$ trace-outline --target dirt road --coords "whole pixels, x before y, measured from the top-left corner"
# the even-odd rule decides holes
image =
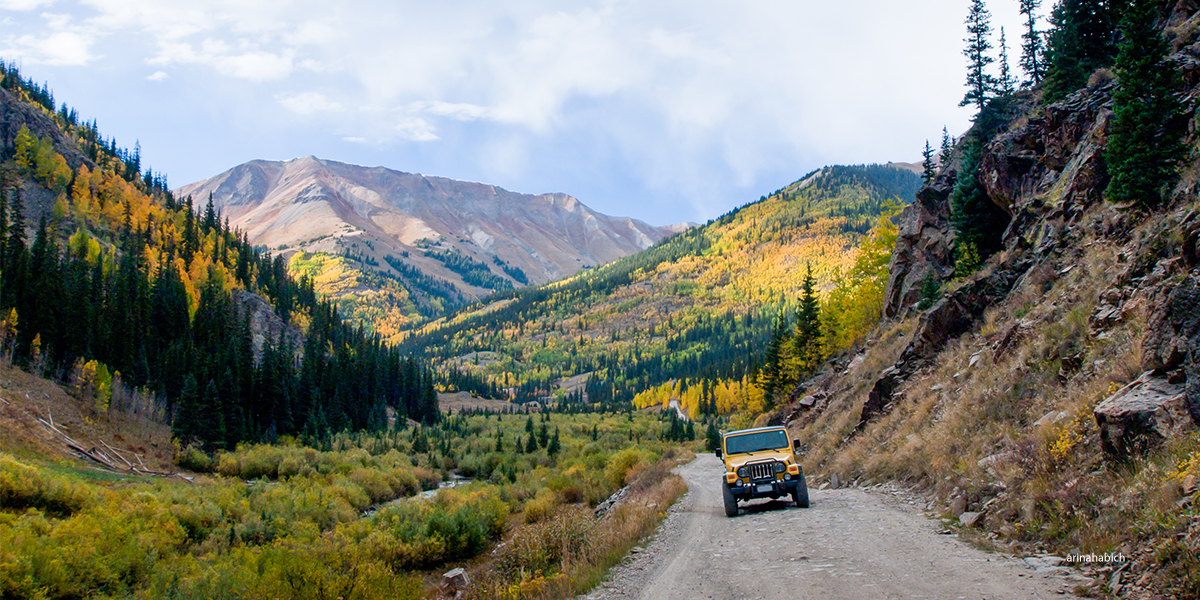
[[[797,509],[789,502],[759,501],[744,505],[740,517],[724,517],[719,487],[720,462],[710,453],[677,470],[691,490],[673,509],[654,540],[611,571],[609,578],[584,599],[595,600],[618,598],[667,599],[715,599],[754,598],[788,600],[808,598],[871,599],[889,598],[1010,599],[1058,598],[1080,582],[1069,579],[1065,568],[1036,570],[1020,559],[980,551],[952,536],[939,534],[942,525],[882,494],[855,489],[811,490],[811,509]]]

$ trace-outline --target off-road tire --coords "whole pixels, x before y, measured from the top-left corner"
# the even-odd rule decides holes
[[[799,479],[796,487],[791,493],[792,499],[797,507],[802,508],[809,508],[810,504],[809,502],[808,491],[805,478],[802,474]]]
[[[725,515],[730,518],[738,516],[738,508],[737,501],[727,484],[722,483],[722,487]]]

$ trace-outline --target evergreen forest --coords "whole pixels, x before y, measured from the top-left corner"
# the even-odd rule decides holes
[[[432,423],[439,418],[431,371],[368,333],[343,322],[335,305],[315,294],[311,279],[290,275],[286,261],[255,249],[214,211],[211,202],[202,208],[170,194],[163,176],[140,171],[140,153],[121,150],[98,134],[95,124],[80,124],[71,109],[53,110],[53,96],[8,64],[3,66],[3,100],[8,110],[25,117],[14,135],[4,140],[0,179],[0,348],[16,366],[94,391],[97,404],[106,405],[113,393],[151,395],[172,416],[177,439],[209,449],[231,448],[241,441],[271,441],[282,435],[322,436],[341,430],[381,430],[387,427],[389,406],[401,416]],[[278,326],[252,332],[255,294],[266,300],[267,318]]]

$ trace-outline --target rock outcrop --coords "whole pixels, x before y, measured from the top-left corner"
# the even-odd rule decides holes
[[[1001,300],[1025,278],[1053,278],[1052,262],[1080,234],[1073,228],[1087,207],[1099,201],[1107,180],[1102,154],[1111,112],[1112,85],[1102,85],[1080,91],[994,136],[984,148],[980,161],[979,180],[989,198],[1013,216],[1001,240],[1005,249],[974,277],[923,312],[913,336],[895,364],[881,372],[860,413],[859,430],[891,405],[893,396],[904,381],[932,358],[950,340],[971,330],[986,308]],[[953,274],[951,210],[949,199],[955,174],[947,171],[918,193],[918,201],[905,210],[885,292],[885,316],[902,316],[920,298],[923,281],[931,276],[940,282]],[[1033,100],[1022,96],[1008,110],[1014,116],[1027,109]]]
[[[50,115],[40,111],[38,106],[18,100],[10,90],[0,88],[0,140],[6,148],[11,148],[15,141],[16,136],[23,125],[33,134],[43,138],[48,137],[52,139],[55,150],[61,154],[72,169],[77,169],[80,165],[85,164],[94,169],[96,164],[83,154],[73,140],[69,141]]]
[[[240,318],[248,319],[253,348],[255,363],[261,360],[264,344],[268,342],[277,345],[285,341],[294,353],[301,354],[304,344],[304,339],[301,331],[295,326],[285,322],[262,296],[240,289],[233,289],[232,294],[233,303]]]
[[[1166,377],[1156,375],[1154,371],[1148,371],[1137,379],[1124,387],[1096,406],[1093,412],[1100,430],[1102,446],[1107,453],[1119,457],[1126,457],[1159,442],[1196,429],[1196,425],[1189,411],[1187,397],[1182,386],[1171,383]]]
[[[1195,277],[1188,276],[1167,293],[1153,310],[1147,323],[1146,332],[1142,342],[1142,367],[1149,372],[1157,373],[1176,382],[1182,382],[1186,393],[1184,406],[1196,423],[1200,423],[1200,284]]]
[[[915,201],[904,209],[899,217],[898,236],[889,267],[889,277],[885,290],[883,313],[886,318],[896,318],[913,309],[922,296],[922,289],[927,281],[941,282],[951,277],[954,270],[953,247],[954,234],[950,222],[949,196],[953,188],[956,172],[952,163],[937,176],[930,186],[924,187],[917,193]]]

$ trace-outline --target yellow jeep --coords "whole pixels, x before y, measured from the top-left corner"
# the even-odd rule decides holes
[[[724,461],[724,478],[722,485],[725,513],[729,518],[738,515],[738,502],[763,497],[776,499],[789,494],[797,507],[805,508],[809,506],[808,493],[804,475],[795,454],[794,442],[789,440],[787,431],[782,425],[741,430],[724,433],[716,455]]]

